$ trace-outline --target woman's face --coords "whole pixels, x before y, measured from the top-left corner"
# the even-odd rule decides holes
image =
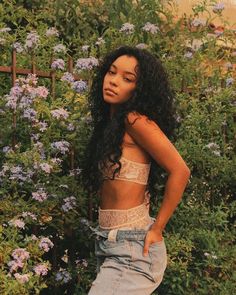
[[[109,69],[104,78],[103,85],[103,97],[106,102],[114,106],[118,104],[121,104],[127,101],[132,95],[136,87],[138,62],[135,57],[131,56],[124,55],[117,58],[112,64]]]

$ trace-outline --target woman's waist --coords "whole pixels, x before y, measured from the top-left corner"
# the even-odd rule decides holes
[[[100,199],[100,208],[105,209],[118,209],[116,210],[123,209],[129,209],[140,205],[144,202],[145,198],[145,193],[146,187],[141,187],[134,189],[132,189],[120,187],[120,189],[115,187],[109,186],[110,187],[103,186],[99,193]]]
[[[127,228],[143,228],[147,226],[151,222],[151,218],[149,215],[149,204],[146,199],[142,202],[142,203],[134,207],[127,209],[103,209],[99,206],[99,219],[98,217],[100,229],[101,228],[106,229]]]

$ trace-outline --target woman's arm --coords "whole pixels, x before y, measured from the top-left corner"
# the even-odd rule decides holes
[[[189,178],[190,176],[190,171],[186,164],[172,143],[168,139],[155,122],[148,120],[146,116],[141,115],[134,113],[129,113],[126,122],[126,130],[136,143],[149,153],[154,160],[168,172],[168,179],[166,183],[163,201],[162,203],[155,222],[152,227],[149,235],[147,235],[146,241],[146,245],[144,248],[144,254],[147,254],[149,244],[153,243],[162,238],[162,232],[181,199]]]

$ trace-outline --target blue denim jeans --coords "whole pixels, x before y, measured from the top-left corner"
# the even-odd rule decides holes
[[[144,240],[147,232],[151,225],[151,224],[142,230],[123,228],[118,229],[120,230],[104,230],[97,228],[94,231],[96,235],[95,244],[95,254],[97,258],[97,276],[92,285],[88,295],[150,295],[158,286],[161,283],[167,263],[167,256],[164,238],[161,242],[157,242],[150,245],[148,256],[144,257],[143,254]]]

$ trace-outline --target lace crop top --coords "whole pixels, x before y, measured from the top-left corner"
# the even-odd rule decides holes
[[[139,163],[125,158],[125,157],[121,156],[120,161],[121,165],[120,172],[115,174],[114,179],[121,180],[129,181],[137,183],[146,185],[147,183],[151,165],[149,162],[148,164],[144,163]],[[110,168],[108,168],[102,169],[102,174],[103,172],[104,179],[112,179],[114,170],[118,167],[118,163]]]

